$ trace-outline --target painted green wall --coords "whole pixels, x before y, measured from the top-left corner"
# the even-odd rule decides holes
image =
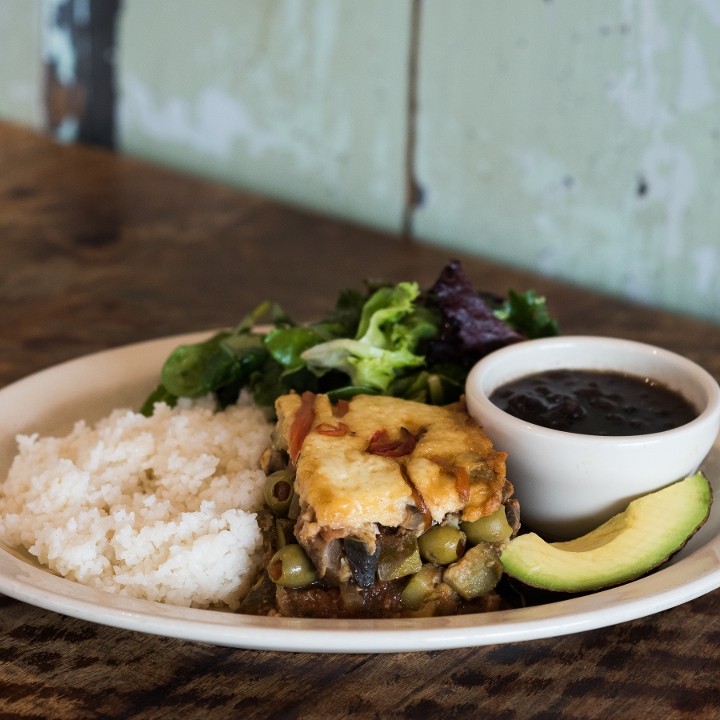
[[[415,231],[424,238],[481,253],[645,301],[680,308],[720,320],[720,201],[716,177],[720,163],[720,5],[662,0],[641,3],[609,0],[526,2],[522,13],[513,12],[503,0],[441,2],[433,0],[424,4],[420,84],[421,109],[418,124],[417,177],[426,190],[426,202],[416,216]]]
[[[0,0],[0,118],[12,121],[37,129],[43,128],[44,122],[44,100],[42,94],[42,87],[41,14],[42,10],[40,0]]]
[[[416,114],[409,114],[412,0],[152,0],[124,0],[116,52],[119,91],[118,136],[120,150],[242,186],[297,204],[399,233],[404,226],[408,137],[415,139],[411,162],[422,200],[410,219],[417,239],[488,256],[625,296],[720,321],[720,192],[715,181],[720,159],[720,4],[707,1],[653,0],[418,0]],[[43,13],[55,0],[0,0],[0,116],[39,126],[43,125],[41,55]]]
[[[190,0],[126,0],[119,55],[121,144],[125,150],[243,185],[279,198],[376,225],[394,228],[402,211],[406,121],[405,94],[409,34],[408,3],[367,0],[361,3],[314,0],[259,2],[252,0],[210,0],[200,3]]]

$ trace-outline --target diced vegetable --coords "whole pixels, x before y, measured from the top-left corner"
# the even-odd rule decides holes
[[[428,563],[423,565],[421,569],[410,578],[402,592],[401,597],[404,606],[412,610],[419,610],[431,597],[436,585],[440,582],[442,574],[442,569],[432,563]]]
[[[377,572],[378,578],[382,581],[395,580],[416,573],[421,569],[422,565],[417,541],[414,536],[408,534],[394,538],[388,538],[384,540],[378,562]]]
[[[485,595],[493,590],[499,581],[503,573],[503,566],[496,552],[487,544],[483,543],[472,547],[455,563],[446,569],[443,576],[444,581],[466,600],[472,599]]]

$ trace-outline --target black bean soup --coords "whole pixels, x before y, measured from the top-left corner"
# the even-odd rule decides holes
[[[492,393],[490,401],[510,414],[531,423],[545,427],[580,434],[614,436],[647,434],[671,429],[687,423],[697,417],[697,412],[682,395],[651,379],[611,372],[589,370],[563,369],[533,374],[503,385]]]

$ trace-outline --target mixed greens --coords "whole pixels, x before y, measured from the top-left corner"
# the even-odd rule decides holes
[[[215,392],[221,407],[235,402],[241,390],[247,388],[260,405],[271,406],[277,397],[292,390],[328,393],[334,399],[347,398],[359,393],[384,394],[435,404],[451,403],[461,395],[467,373],[475,362],[497,348],[526,339],[558,334],[557,322],[549,315],[544,299],[531,290],[521,293],[510,290],[507,299],[475,290],[457,260],[448,263],[432,287],[422,290],[416,282],[366,283],[364,290],[341,291],[334,307],[318,322],[298,325],[279,305],[265,301],[246,316],[236,327],[219,332],[203,342],[180,346],[173,351],[162,367],[160,386],[146,399],[141,412],[150,415],[157,400],[174,405],[179,397],[199,397]]]

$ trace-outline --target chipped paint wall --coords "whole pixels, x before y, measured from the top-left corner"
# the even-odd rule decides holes
[[[402,210],[404,187],[405,92],[409,31],[407,2],[387,3],[383,0],[366,0],[362,3],[309,0],[261,3],[245,0],[209,0],[200,4],[191,0],[126,0],[121,26],[119,62],[120,108],[119,120],[120,144],[125,150],[246,186],[285,200],[376,225],[393,228]],[[180,16],[183,22],[167,22]]]
[[[117,145],[120,150],[256,190],[287,201],[447,247],[477,253],[649,303],[685,311],[720,322],[720,239],[720,199],[715,181],[720,152],[720,0],[463,0],[266,0],[122,0],[114,53],[117,84]],[[62,0],[0,0],[0,117],[18,118],[36,127],[42,124],[42,77],[37,57],[44,12]],[[408,186],[417,186],[417,205],[408,205]],[[46,33],[42,53],[53,48]],[[10,59],[22,67],[9,71]]]
[[[709,0],[677,3],[672,0],[618,0],[575,3],[571,0],[525,3],[523,14],[510,11],[501,0],[441,2],[429,1],[423,7],[416,176],[424,191],[424,204],[416,211],[415,234],[452,247],[461,247],[609,291],[720,320],[720,239],[720,203],[715,179],[720,161],[720,3]]]

